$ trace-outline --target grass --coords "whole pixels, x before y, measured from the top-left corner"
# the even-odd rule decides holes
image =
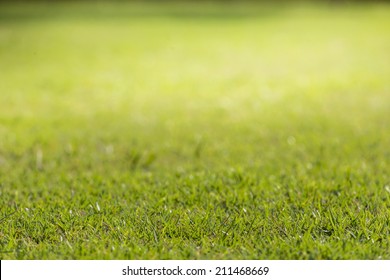
[[[215,4],[105,4],[9,4],[1,3],[0,8],[0,259],[390,259],[390,55],[390,6],[386,4],[324,5],[305,4],[280,6],[247,4],[219,6]]]

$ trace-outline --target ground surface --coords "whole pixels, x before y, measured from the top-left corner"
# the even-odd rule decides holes
[[[0,259],[363,259],[390,259],[390,253],[390,50],[390,7],[382,4],[367,6],[259,6],[121,5],[105,4],[93,5],[72,3],[55,5],[0,4]]]

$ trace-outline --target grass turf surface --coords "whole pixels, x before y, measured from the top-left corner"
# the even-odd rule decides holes
[[[205,4],[200,6],[144,4],[4,4],[0,5],[0,259],[389,259],[390,157],[390,56],[390,7],[386,5],[314,6],[227,5]]]

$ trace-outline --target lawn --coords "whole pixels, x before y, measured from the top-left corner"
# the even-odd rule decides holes
[[[390,4],[327,5],[323,4],[281,5],[257,4],[179,4],[83,3],[51,4],[0,4],[0,259],[390,259]]]

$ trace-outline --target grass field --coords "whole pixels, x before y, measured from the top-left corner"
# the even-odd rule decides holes
[[[0,5],[0,259],[390,259],[390,6],[383,4],[361,5],[273,5],[161,4],[4,4]]]

